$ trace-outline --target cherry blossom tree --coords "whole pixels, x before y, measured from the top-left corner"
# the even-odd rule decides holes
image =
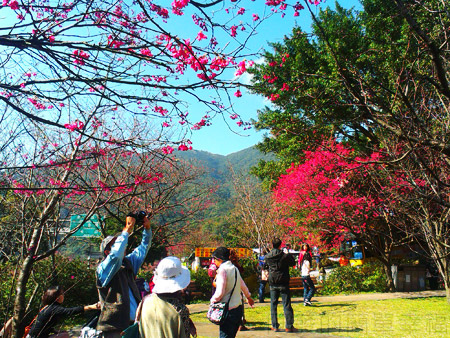
[[[21,222],[24,228],[22,258],[14,310],[14,332],[17,337],[23,313],[28,276],[35,261],[49,256],[72,235],[72,231],[45,252],[40,252],[43,235],[61,227],[60,207],[84,209],[88,218],[100,208],[114,203],[117,212],[119,201],[135,206],[139,198],[117,197],[135,195],[141,186],[154,184],[164,178],[157,166],[142,169],[137,173],[128,171],[124,163],[143,160],[143,155],[160,162],[175,149],[185,151],[191,148],[189,134],[210,125],[217,116],[245,130],[251,125],[235,111],[233,100],[241,98],[245,84],[239,78],[251,65],[254,52],[245,48],[263,21],[274,15],[297,15],[303,6],[293,1],[267,0],[259,13],[250,9],[254,1],[234,0],[192,0],[156,1],[75,0],[71,2],[49,1],[3,0],[1,10],[5,18],[0,34],[1,57],[0,94],[2,132],[0,160],[3,191],[11,191],[22,198]],[[151,203],[155,195],[149,195],[141,203]]]
[[[9,18],[0,39],[4,52],[0,62],[3,72],[0,82],[1,93],[0,99],[4,106],[13,110],[12,116],[20,116],[40,124],[62,129],[70,128],[82,134],[93,109],[103,111],[107,120],[121,114],[140,120],[158,119],[158,128],[181,126],[183,131],[173,141],[183,148],[188,147],[187,131],[200,129],[211,124],[214,117],[220,115],[245,129],[250,126],[234,110],[231,98],[242,96],[239,77],[252,65],[251,56],[256,51],[247,51],[246,45],[250,37],[254,35],[260,23],[274,14],[283,15],[292,9],[295,16],[303,6],[283,0],[266,1],[260,13],[252,12],[256,6],[251,1],[215,0],[192,1],[188,0],[162,1],[139,1],[128,2],[112,0],[106,1],[77,0],[72,2],[52,1],[33,2],[13,0],[4,0],[2,10]],[[190,103],[198,101],[203,106],[200,114],[190,110]],[[68,114],[69,107],[75,107]]]
[[[34,163],[28,167],[11,168],[5,177],[4,189],[14,189],[4,197],[15,197],[9,202],[11,213],[6,222],[13,220],[16,230],[15,235],[18,241],[13,244],[19,250],[12,256],[19,266],[17,276],[14,308],[15,330],[20,330],[20,321],[24,316],[27,286],[34,264],[53,255],[94,213],[107,217],[114,217],[122,223],[124,215],[130,211],[142,209],[150,211],[152,218],[166,217],[166,222],[158,221],[158,226],[154,230],[156,236],[164,235],[170,238],[183,233],[184,222],[193,214],[204,207],[210,188],[192,182],[198,178],[200,172],[166,154],[162,151],[155,151],[154,146],[134,148],[117,142],[106,144],[95,136],[103,133],[107,125],[98,123],[91,129],[85,129],[86,135],[79,135],[74,139],[71,129],[53,136],[53,130],[41,130],[31,123],[26,129],[34,137],[35,143],[33,148],[24,153],[20,151],[10,155],[15,160],[22,163],[30,156]],[[68,226],[68,217],[73,214],[85,214],[84,220],[76,227],[67,232],[62,233]],[[140,125],[129,131],[135,139],[144,138],[149,139],[147,126]],[[49,136],[58,137],[58,143],[47,144]],[[112,133],[120,135],[120,129]]]
[[[286,213],[294,220],[291,224],[294,233],[301,237],[304,231],[318,234],[324,242],[338,247],[347,235],[351,234],[361,241],[384,266],[389,288],[394,288],[391,270],[393,249],[406,243],[414,237],[406,235],[404,230],[408,228],[408,220],[403,214],[399,214],[400,210],[404,211],[390,195],[411,192],[412,187],[401,179],[401,175],[387,172],[386,164],[381,164],[384,156],[382,151],[363,157],[357,156],[354,150],[336,142],[326,141],[318,150],[305,152],[305,162],[291,167],[279,180],[274,192],[275,199],[283,206]]]
[[[362,0],[363,9],[357,11],[337,5],[334,10],[310,11],[314,22],[311,34],[296,26],[283,43],[273,43],[274,53],[265,53],[266,62],[254,68],[255,92],[263,94],[272,104],[261,112],[256,127],[270,130],[271,136],[266,138],[261,146],[262,150],[275,152],[281,160],[277,163],[262,163],[255,172],[270,184],[293,162],[301,162],[304,149],[318,145],[324,135],[348,142],[360,151],[371,154],[383,148],[390,168],[408,188],[409,193],[405,195],[399,191],[392,191],[392,203],[403,200],[405,218],[410,221],[409,234],[415,236],[420,243],[428,243],[424,248],[443,276],[450,303],[450,281],[448,208],[449,118],[448,110],[450,98],[448,41],[449,19],[449,5],[446,1]]]

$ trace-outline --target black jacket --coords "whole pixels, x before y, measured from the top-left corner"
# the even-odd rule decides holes
[[[66,317],[69,317],[76,314],[84,312],[84,307],[82,306],[70,308],[65,308],[58,303],[53,303],[40,311],[29,333],[32,338],[45,338],[54,333],[53,328],[62,320]]]
[[[269,276],[268,281],[271,286],[288,286],[290,278],[289,271],[289,267],[294,266],[296,263],[294,257],[290,254],[285,254],[282,250],[278,249],[274,249],[265,256],[265,266],[269,271]]]

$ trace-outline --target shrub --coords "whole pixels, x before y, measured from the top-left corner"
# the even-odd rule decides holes
[[[289,269],[289,273],[291,277],[301,277],[301,269],[299,269],[295,267],[290,267]]]
[[[246,258],[240,258],[238,263],[242,266],[243,270],[241,277],[245,279],[253,275],[257,274],[257,266],[258,262],[256,258],[248,257],[244,257]]]
[[[137,278],[143,278],[147,281],[150,281],[153,277],[154,272],[154,268],[152,264],[145,263],[140,267],[142,268],[138,271]]]
[[[367,263],[362,266],[357,267],[345,266],[335,268],[327,277],[326,281],[324,283],[323,294],[354,293],[363,292],[383,292],[387,290],[387,282],[385,274],[380,263]]]
[[[211,283],[209,275],[208,277],[207,269],[203,269],[201,268],[196,271],[197,272],[191,271],[191,281],[195,281],[196,282],[197,290],[201,292],[202,292],[203,296],[202,299],[209,299],[209,295],[211,294]]]

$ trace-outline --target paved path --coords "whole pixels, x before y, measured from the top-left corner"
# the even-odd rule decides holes
[[[436,291],[404,292],[386,293],[377,293],[350,295],[328,296],[320,296],[314,297],[313,302],[324,303],[349,302],[369,300],[380,300],[406,298],[440,297],[445,297],[445,290],[438,290]],[[267,337],[274,338],[282,337],[286,338],[290,337],[313,338],[336,338],[336,336],[331,336],[326,334],[302,332],[298,333],[274,332],[270,331],[270,323],[267,323],[267,325],[253,328],[247,331],[238,332],[237,337],[254,337],[263,338]],[[219,337],[219,326],[209,323],[195,323],[197,330],[199,336],[208,337]],[[206,312],[208,308],[208,304],[192,304],[188,306],[191,313]],[[266,306],[271,306],[266,300],[266,303],[255,303],[255,307]],[[292,303],[302,303],[304,299],[300,298],[293,298]]]

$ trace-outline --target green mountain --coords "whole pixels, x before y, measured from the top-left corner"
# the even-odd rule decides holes
[[[183,152],[180,151],[176,152],[176,157],[189,162],[196,166],[204,168],[208,175],[213,178],[222,183],[229,182],[231,178],[230,166],[237,172],[247,173],[250,169],[252,167],[256,165],[260,159],[269,160],[273,160],[273,155],[265,155],[254,147],[251,147],[225,156],[223,155],[214,154],[204,151],[194,150]]]
[[[269,160],[273,160],[274,156],[269,156],[262,153],[254,147],[251,147],[225,156],[202,151],[195,150],[183,152],[176,152],[176,157],[204,170],[205,174],[200,179],[202,183],[210,184],[217,187],[217,190],[212,198],[212,205],[207,209],[197,214],[192,222],[199,224],[202,228],[207,237],[220,239],[221,243],[227,243],[232,246],[232,238],[230,232],[230,228],[232,225],[228,219],[230,213],[234,207],[234,197],[235,195],[230,166],[239,175],[248,173],[251,167],[256,166],[260,159]]]

